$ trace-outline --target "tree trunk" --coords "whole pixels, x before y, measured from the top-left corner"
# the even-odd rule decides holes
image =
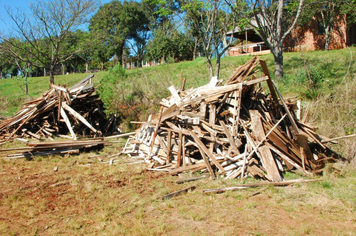
[[[25,94],[28,95],[28,86],[27,75],[26,73],[24,78],[25,88]]]
[[[326,26],[328,27],[325,27],[325,50],[328,51],[330,46],[330,26]]]
[[[207,65],[209,72],[210,80],[213,76],[213,69],[212,64],[210,58],[207,58]]]
[[[272,50],[271,50],[274,56],[275,62],[275,78],[278,79],[282,79],[284,74],[283,71],[283,55],[282,48],[279,46],[274,46],[276,47]]]
[[[86,63],[86,73],[88,73],[88,69],[89,65],[87,61]]]
[[[194,43],[193,56],[193,60],[197,59],[196,58],[196,53],[198,42],[198,38],[196,37],[194,37]]]
[[[51,68],[50,66],[49,73],[50,79],[50,83],[51,85],[54,84],[54,68]]]
[[[215,68],[215,77],[216,75],[218,80],[219,79],[220,69],[220,61],[221,57],[219,56],[217,56]]]

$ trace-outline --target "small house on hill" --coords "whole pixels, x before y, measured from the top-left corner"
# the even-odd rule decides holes
[[[324,49],[326,41],[325,31],[321,24],[318,20],[314,19],[308,26],[298,27],[294,30],[291,33],[286,39],[284,43],[284,51],[302,51],[300,50],[310,51]],[[252,19],[250,23],[252,25],[242,29],[238,27],[227,33],[227,36],[231,36],[237,39],[239,43],[229,48],[228,53],[229,56],[235,56],[245,54],[257,55],[270,53],[270,50],[253,28],[253,26],[257,26],[256,20]],[[348,26],[347,23],[346,16],[340,16],[334,23],[334,25],[330,33],[330,38],[329,49],[340,49],[356,44],[356,25]]]

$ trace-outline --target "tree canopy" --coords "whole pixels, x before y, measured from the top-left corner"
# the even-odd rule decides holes
[[[0,34],[0,53],[5,60],[1,66],[2,71],[7,71],[14,66],[24,75],[34,71],[42,70],[44,75],[49,72],[50,78],[50,83],[54,83],[54,72],[64,71],[89,71],[89,65],[102,69],[109,63],[123,62],[130,57],[140,63],[145,60],[177,61],[194,59],[198,55],[205,57],[210,76],[219,76],[220,61],[234,41],[231,33],[237,25],[241,30],[247,27],[253,28],[271,50],[275,60],[275,75],[278,79],[283,76],[283,43],[290,32],[298,24],[308,24],[313,18],[321,22],[326,36],[325,50],[329,48],[328,39],[331,30],[334,26],[335,18],[343,14],[347,15],[347,20],[352,23],[356,22],[355,12],[356,0],[334,0],[322,1],[300,0],[168,0],[119,1],[114,0],[99,7],[99,0],[41,0],[31,5],[29,14],[19,11],[14,11],[8,7],[7,11],[14,27],[9,35]],[[83,24],[88,23],[88,28]]]
[[[66,50],[65,41],[71,32],[75,30],[88,21],[90,14],[94,11],[97,4],[96,0],[77,0],[73,1],[63,0],[50,0],[46,1],[39,1],[31,5],[29,15],[18,10],[16,14],[8,6],[7,12],[14,24],[13,32],[10,37],[5,35],[0,36],[3,43],[0,49],[8,52],[14,59],[40,67],[49,69],[50,83],[54,84],[54,70],[55,66],[68,60],[79,51],[77,49],[73,50]],[[12,38],[18,39],[16,41],[10,40]]]
[[[119,62],[122,62],[125,45],[131,40],[135,41],[137,46],[138,46],[136,51],[142,59],[143,53],[143,49],[146,44],[149,20],[147,15],[142,6],[142,4],[134,1],[125,1],[122,3],[118,1],[112,1],[112,2],[102,5],[96,14],[91,19],[89,28],[92,34],[97,35],[100,54],[96,55],[100,58],[107,59],[117,56]]]

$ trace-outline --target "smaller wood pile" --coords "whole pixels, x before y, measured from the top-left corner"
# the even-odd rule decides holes
[[[78,135],[86,135],[97,136],[102,134],[111,133],[115,128],[115,117],[113,116],[107,119],[103,111],[103,103],[97,94],[94,94],[95,90],[91,81],[94,75],[91,75],[70,88],[54,85],[37,99],[24,103],[22,108],[12,117],[2,121],[0,125],[0,139],[6,139],[26,137],[39,140],[45,137],[49,137],[70,133],[70,138],[76,140]]]
[[[241,178],[248,176],[265,179],[272,181],[283,181],[283,172],[297,170],[307,175],[313,175],[321,172],[326,163],[336,161],[342,158],[324,145],[315,130],[297,119],[294,114],[295,104],[285,101],[270,77],[265,61],[255,57],[244,65],[237,68],[231,77],[224,84],[213,77],[209,84],[195,89],[184,90],[184,82],[179,90],[173,86],[169,87],[172,96],[162,100],[160,113],[147,121],[136,133],[135,137],[128,140],[123,152],[135,157],[142,158],[150,164],[150,170],[167,171],[174,175],[187,171],[194,172],[199,171],[208,172],[214,179],[218,174],[228,179]],[[256,77],[256,72],[258,64],[263,70],[262,76]],[[264,94],[261,83],[266,83],[269,94]]]
[[[25,147],[4,149],[0,149],[0,155],[5,152],[5,157],[9,159],[15,159],[24,158],[31,159],[35,156],[61,155],[68,154],[78,154],[79,152],[88,151],[94,149],[102,149],[106,145],[111,143],[104,141],[104,138],[96,138],[92,139],[87,139],[71,141],[52,142],[46,143],[27,143]]]

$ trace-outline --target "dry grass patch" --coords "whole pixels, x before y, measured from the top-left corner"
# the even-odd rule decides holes
[[[145,171],[146,165],[132,165],[124,164],[126,158],[123,158],[112,166],[100,163],[99,159],[91,157],[101,154],[93,152],[77,156],[36,158],[32,161],[22,160],[0,160],[0,235],[14,234],[25,235],[54,235],[58,234],[77,235],[189,235],[324,235],[337,234],[348,235],[355,231],[355,204],[356,174],[353,168],[347,169],[337,176],[332,173],[323,177],[323,182],[318,183],[300,184],[288,187],[267,187],[215,194],[202,194],[203,189],[233,186],[241,181],[220,179],[214,180],[204,179],[179,185],[175,183],[176,178],[163,173]],[[198,186],[195,190],[162,202],[161,197],[167,194],[193,185]],[[103,155],[115,152],[117,147],[113,146],[103,151]],[[299,178],[297,175],[290,174],[285,178]],[[247,179],[246,182],[254,182],[257,180]],[[58,171],[54,171],[54,166],[58,166]]]

